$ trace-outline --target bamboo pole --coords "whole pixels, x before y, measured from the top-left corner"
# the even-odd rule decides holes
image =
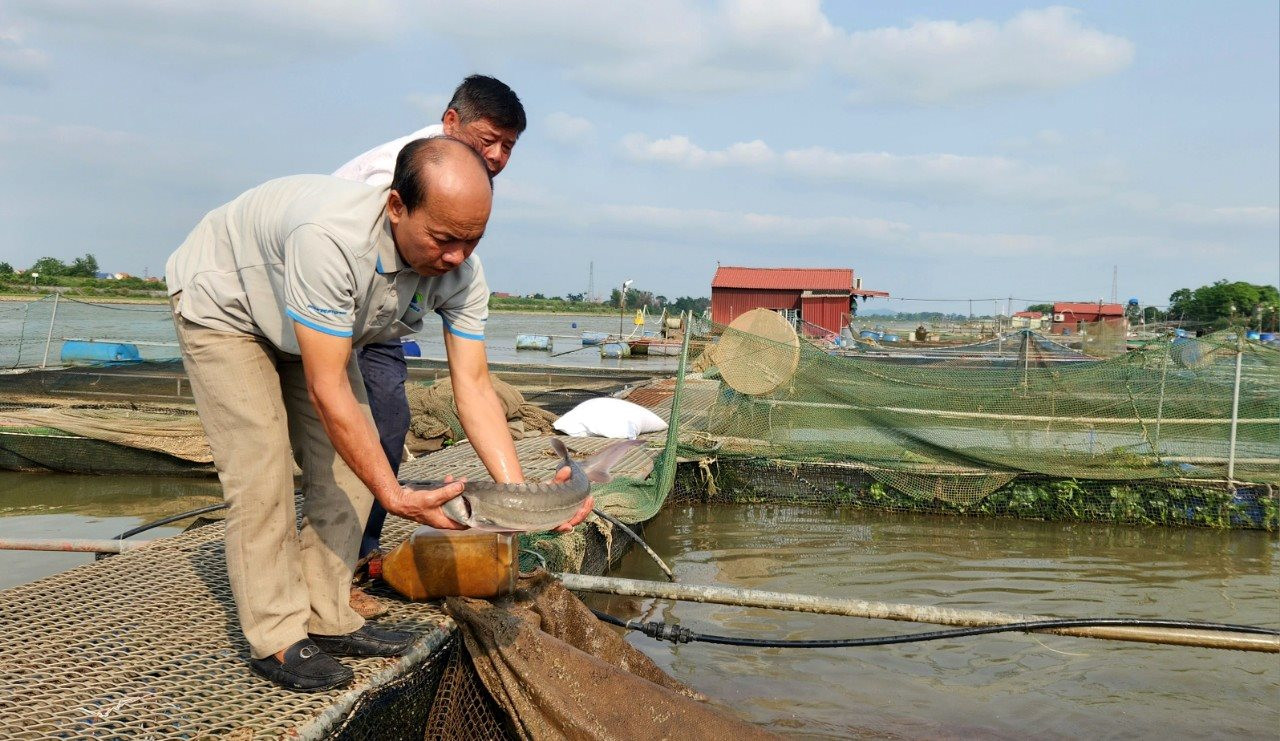
[[[1227,478],[1229,482],[1234,481],[1235,456],[1237,436],[1237,431],[1239,420],[1239,405],[1244,337],[1244,329],[1237,329],[1237,344],[1234,373],[1233,401],[1231,419],[1229,445]]]
[[[554,575],[570,590],[687,601],[789,610],[814,613],[970,627],[991,626],[1054,619],[1046,616],[1013,614],[989,611],[878,602],[716,586],[667,583],[565,573]],[[1195,630],[1110,626],[1102,627],[1053,628],[1037,631],[1077,637],[1275,653],[1280,653],[1280,637]]]
[[[47,335],[43,358],[40,367],[46,368],[50,349],[51,341],[55,326],[56,317],[60,294],[58,291],[54,291],[54,296],[50,322]]]
[[[1129,425],[1138,421],[1134,418],[1114,417],[1062,417],[1042,415],[1026,415],[892,407],[872,407],[830,402],[810,402],[774,399],[755,399],[756,403],[772,406],[787,406],[842,409],[865,411],[888,412],[956,419],[983,419],[1017,421],[1071,423],[1098,425],[1116,424]],[[1232,422],[1232,418],[1182,418],[1163,420],[1167,424],[1190,425],[1212,425]],[[1280,417],[1235,419],[1240,424],[1280,424]]]
[[[0,540],[0,550],[60,551],[64,552],[117,553],[140,549],[148,546],[151,541],[132,541],[112,539],[43,539],[39,538],[29,539],[20,539],[6,538]]]

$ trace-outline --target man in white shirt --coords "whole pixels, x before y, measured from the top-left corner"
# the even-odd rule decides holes
[[[416,139],[446,135],[468,144],[483,158],[491,175],[495,176],[503,170],[518,138],[526,126],[526,116],[519,98],[507,85],[492,77],[473,75],[466,78],[456,89],[442,116],[442,121],[376,147],[354,158],[333,173],[337,177],[377,186],[390,184],[398,153],[405,145]],[[404,387],[408,369],[399,339],[391,342],[374,342],[357,348],[356,354],[383,450],[393,471],[398,472],[410,420],[410,413]],[[380,574],[380,536],[387,512],[375,501],[366,526],[360,549],[360,563],[371,576]],[[377,617],[386,611],[386,607],[354,585],[351,589],[351,606],[365,618]],[[483,327],[460,334],[464,338],[483,341]],[[446,323],[447,330],[457,336],[462,330]],[[498,480],[498,472],[489,471]]]

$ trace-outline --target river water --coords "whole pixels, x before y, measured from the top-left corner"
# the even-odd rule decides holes
[[[1280,540],[1269,534],[926,516],[807,506],[672,504],[645,528],[645,538],[686,582],[917,604],[1063,616],[1120,616],[1200,619],[1280,627]],[[1003,634],[888,647],[833,649],[752,649],[696,643],[674,646],[632,633],[629,639],[671,673],[740,715],[779,732],[816,737],[939,738],[1028,738],[1273,737],[1280,724],[1280,656],[1122,643],[1043,635]],[[138,524],[219,501],[217,480],[155,477],[108,477],[0,472],[0,537],[110,538]],[[930,630],[934,626],[655,600],[594,596],[590,603],[621,617],[674,622],[701,632],[760,638],[843,638]],[[85,554],[0,551],[0,588],[23,583],[93,561]],[[633,549],[615,575],[661,580],[656,565]],[[178,532],[167,526],[138,537],[153,537]]]
[[[99,304],[70,299],[60,299],[55,313],[51,298],[37,302],[0,301],[0,368],[37,365],[44,361],[57,365],[63,339],[105,339],[140,343],[137,350],[144,359],[174,358],[178,355],[175,334],[166,304]],[[671,356],[639,356],[623,359],[602,359],[598,347],[581,345],[583,331],[631,334],[635,328],[632,315],[568,315],[541,313],[493,313],[486,326],[486,349],[491,362],[547,363],[586,367],[625,367],[649,370],[675,370],[677,359]],[[424,331],[410,338],[418,341],[423,357],[444,359],[444,345],[439,322],[427,319]],[[551,352],[516,350],[516,334],[554,335],[554,347]],[[644,330],[658,331],[658,317],[649,317]]]
[[[1124,527],[907,515],[809,506],[669,505],[645,530],[645,538],[684,582],[883,601],[1071,617],[1157,617],[1245,623],[1280,628],[1280,541],[1267,533]],[[664,669],[740,715],[779,732],[817,737],[940,738],[1275,738],[1280,727],[1280,659],[1277,655],[1126,643],[1047,635],[1001,634],[895,646],[834,649],[759,649],[696,643],[674,646],[632,632],[628,638]],[[590,604],[624,618],[675,622],[699,632],[746,637],[799,639],[860,637],[932,630],[937,626],[647,599],[595,596]],[[615,575],[662,581],[663,577],[646,555],[633,549]]]

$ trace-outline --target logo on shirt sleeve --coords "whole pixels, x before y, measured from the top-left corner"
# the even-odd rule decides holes
[[[319,314],[330,316],[339,316],[346,315],[348,312],[344,310],[319,307],[313,304],[308,304],[307,307]]]

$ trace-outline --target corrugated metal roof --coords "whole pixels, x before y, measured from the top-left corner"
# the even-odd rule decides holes
[[[717,270],[712,282],[712,288],[733,288],[773,290],[826,290],[851,291],[853,287],[853,270],[846,268],[757,268],[720,266]]]
[[[1124,305],[1117,303],[1082,302],[1058,302],[1053,305],[1053,313],[1093,314],[1098,315],[1123,316],[1124,312]]]

